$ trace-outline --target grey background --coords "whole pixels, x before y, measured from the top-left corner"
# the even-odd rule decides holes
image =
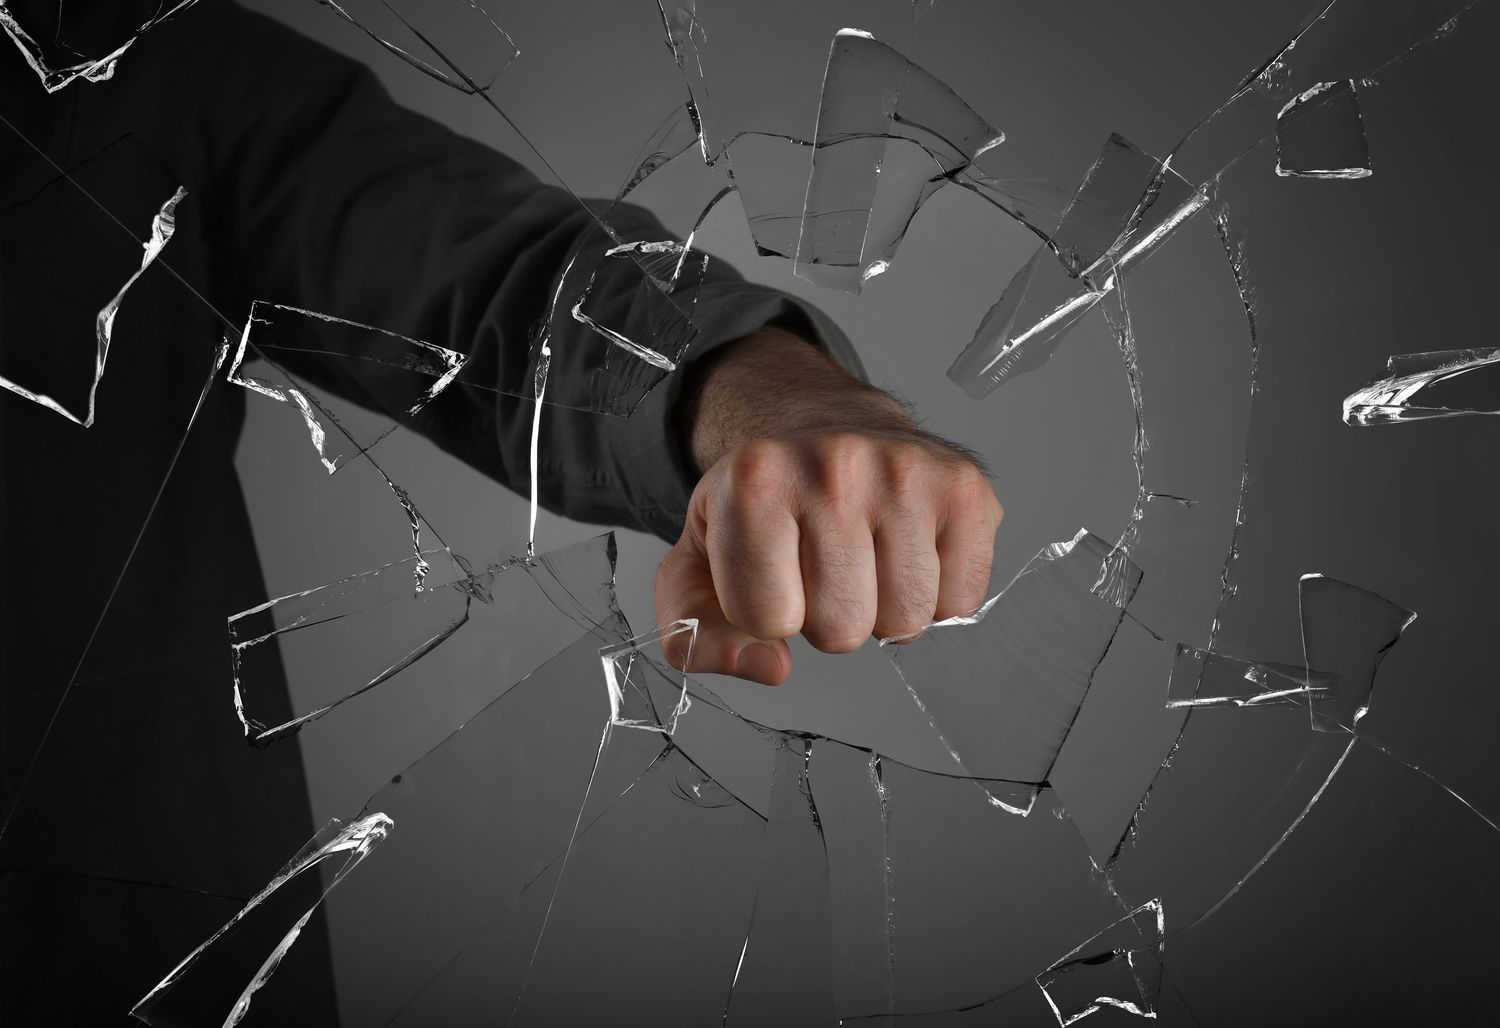
[[[1497,665],[1490,642],[1496,557],[1484,538],[1500,512],[1493,458],[1500,428],[1485,418],[1358,430],[1339,422],[1339,401],[1397,353],[1492,344],[1494,327],[1484,302],[1496,262],[1484,243],[1499,225],[1485,186],[1478,46],[1460,37],[1451,67],[1364,98],[1376,175],[1356,184],[1276,180],[1262,151],[1255,186],[1228,195],[1244,228],[1262,328],[1261,385],[1249,441],[1251,483],[1236,573],[1241,596],[1226,612],[1221,642],[1227,653],[1290,662],[1300,659],[1295,582],[1304,572],[1322,570],[1383,594],[1421,615],[1381,671],[1369,728],[1492,810],[1500,800],[1500,778],[1488,764]],[[947,3],[915,25],[905,4],[701,4],[711,35],[711,87],[727,113],[755,109],[763,127],[804,134],[811,126],[829,38],[843,24],[868,29],[940,75],[1005,133],[1019,176],[1075,183],[1110,130],[1162,153],[1298,26],[1307,4]],[[1049,366],[977,404],[942,373],[1035,242],[1025,231],[956,190],[942,192],[921,211],[892,268],[855,297],[812,289],[783,262],[757,258],[733,203],[716,213],[700,240],[752,278],[795,292],[826,309],[854,340],[874,381],[910,399],[930,429],[974,447],[989,461],[1007,515],[997,543],[996,580],[1003,582],[1042,546],[1086,527],[1108,539],[1121,531],[1133,493],[1128,392],[1115,345],[1098,313],[1086,318]],[[1402,947],[1427,945],[1382,917],[1389,945],[1364,922],[1359,946],[1335,918],[1325,937],[1298,927],[1310,880],[1362,911],[1412,882],[1382,879],[1380,865],[1408,846],[1397,815],[1377,838],[1339,829],[1339,811],[1319,809],[1319,842],[1278,856],[1261,875],[1262,891],[1221,911],[1215,942],[1181,952],[1187,989],[1204,1023],[1257,1023],[1278,1008],[1272,992],[1295,997],[1306,1023],[1357,991],[1368,1018],[1436,1016],[1444,1001],[1400,976]],[[653,3],[518,6],[498,18],[523,51],[494,94],[577,193],[612,195],[642,139],[681,95]],[[402,519],[377,482],[322,475],[297,422],[272,405],[253,403],[239,457],[271,596],[304,588],[404,556]],[[772,725],[822,732],[924,765],[943,757],[885,657],[871,642],[855,655],[832,658],[795,643],[793,679],[777,691],[716,678],[713,685],[745,715]],[[460,682],[445,708],[383,724],[395,707],[357,701],[301,737],[317,816],[349,815],[388,775],[525,668],[488,666],[455,645],[425,659],[423,675]],[[1244,358],[1245,330],[1230,276],[1208,226],[1194,224],[1141,274],[1140,338],[1204,363],[1177,367],[1174,389]],[[483,555],[526,537],[527,504],[412,437],[382,443],[382,461],[458,551]],[[372,66],[398,100],[533,164],[492,111],[412,72],[316,4],[251,3]],[[1144,784],[1162,751],[1163,716],[1145,693],[1115,696],[1106,724],[1079,724],[1102,741],[1078,773]],[[1204,384],[1201,405],[1180,407],[1201,461],[1235,464],[1244,451],[1242,412],[1224,400],[1238,372]],[[652,576],[666,544],[621,531],[619,596],[638,632],[652,626]],[[663,171],[636,196],[684,235],[706,195],[690,160]],[[537,548],[550,549],[600,530],[544,514],[537,527]],[[1361,954],[1342,980],[1318,972],[1331,947]],[[375,734],[399,737],[377,756],[352,752]],[[1327,798],[1360,810],[1381,798],[1352,792]],[[1400,1001],[1380,1007],[1382,988]]]

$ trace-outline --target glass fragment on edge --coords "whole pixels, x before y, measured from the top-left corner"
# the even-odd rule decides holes
[[[161,207],[152,219],[149,238],[142,244],[143,252],[139,266],[95,316],[95,354],[92,379],[87,391],[86,407],[82,413],[69,410],[63,403],[44,393],[35,391],[0,374],[0,387],[32,401],[85,428],[90,428],[94,424],[97,391],[104,373],[112,339],[114,322],[127,293],[131,287],[159,256],[174,234],[176,207],[187,195],[185,187],[179,187]]]
[[[896,1022],[945,1023],[935,1013],[968,1011],[978,1024],[1035,1024],[1049,1015],[1033,979],[1084,939],[1090,938],[1128,912],[1095,869],[1075,823],[1050,789],[1042,788],[1033,816],[1023,819],[998,809],[975,781],[922,771],[883,757],[881,761],[889,813],[886,830],[893,887],[894,935],[885,921],[864,922],[878,934],[863,951],[879,961],[889,937]],[[842,823],[837,794],[828,792],[815,755],[812,779],[831,839]],[[838,1011],[843,1021],[889,1022],[888,998],[869,989],[864,1009]],[[847,860],[831,868],[835,885],[846,872]],[[1013,1005],[1019,999],[1029,1006],[1031,1017],[1018,1016]]]
[[[1242,708],[1190,708],[1175,742],[1149,786],[1105,870],[1121,895],[1153,895],[1170,909],[1183,932],[1216,912],[1269,860],[1310,812],[1360,740],[1342,731],[1316,731],[1319,705],[1330,703],[1336,712],[1368,695],[1381,662],[1412,618],[1409,612],[1372,593],[1323,576],[1308,576],[1299,583],[1305,665],[1338,678],[1338,696],[1309,702],[1312,723],[1300,704],[1263,704]]]
[[[1123,608],[1140,582],[1140,572],[1099,537],[1082,530],[1070,542],[1051,544],[1031,560],[1004,589],[971,614],[929,624],[919,637],[894,648],[891,659],[907,688],[957,763],[977,778],[1002,780],[1034,790],[1044,783],[1089,688],[1093,676],[1124,616]],[[1106,576],[1119,597],[1103,598],[1095,591]],[[1016,814],[1029,810],[992,793],[993,801]]]
[[[1277,150],[1276,173],[1283,177],[1326,179],[1359,179],[1372,175],[1369,151],[1354,81],[1341,80],[1317,84],[1288,101],[1278,114],[1276,125]]]
[[[668,734],[675,732],[678,719],[691,705],[685,676],[677,686],[678,698],[664,717],[659,714],[652,693],[653,677],[666,674],[666,663],[650,658],[642,649],[660,647],[681,654],[681,667],[689,667],[698,628],[698,619],[683,619],[666,628],[603,647],[599,651],[610,708],[610,724]]]
[[[366,33],[375,42],[417,70],[463,93],[475,93],[489,90],[499,76],[521,53],[513,40],[477,0],[446,0],[440,3],[423,0],[315,0],[319,4]]]
[[[335,582],[277,598],[229,617],[228,626],[232,657],[235,708],[249,742],[260,747],[300,730],[303,725],[321,718],[339,704],[385,682],[436,648],[467,622],[474,593],[463,580],[412,590],[412,575],[418,561],[448,557],[447,550],[434,550]],[[281,698],[284,648],[288,643],[322,652],[328,658],[318,663],[318,696],[307,711],[273,725],[256,714],[263,692],[273,705]]]
[[[1308,573],[1299,580],[1299,611],[1305,659],[1308,667],[1324,667],[1336,672],[1342,684],[1337,693],[1313,699],[1310,705],[1311,726],[1319,732],[1353,733],[1368,710],[1377,670],[1385,657],[1418,615],[1371,591],[1325,575]]]
[[[1121,291],[1123,276],[1143,263],[1209,202],[1206,191],[1194,188],[1169,167],[1117,134],[1110,134],[1078,187],[1056,215],[1043,208],[1017,214],[1006,197],[995,198],[996,186],[981,176],[963,183],[1042,235],[1045,243],[1015,275],[977,327],[973,337],[948,370],[948,377],[976,399],[985,397],[1010,378],[1045,365],[1078,321],[1106,296]]]
[[[885,270],[917,209],[932,192],[1004,140],[1004,134],[987,123],[946,84],[867,32],[849,28],[838,30],[831,44],[823,84],[796,255],[795,274],[821,285],[857,292],[865,280]]]
[[[387,808],[405,830],[361,890],[338,897],[332,926],[375,942],[351,951],[360,988],[344,1007],[352,1023],[434,1024],[461,1020],[475,1010],[491,1010],[500,1022],[586,1019],[602,988],[624,1021],[650,1012],[670,1023],[706,1023],[720,1014],[753,899],[755,863],[765,829],[764,818],[722,787],[670,738],[652,731],[615,731],[601,683],[598,639],[584,637],[514,686],[369,800],[369,808]],[[679,703],[671,677],[663,673],[646,686],[661,685],[654,709],[666,711]],[[665,991],[656,973],[664,956],[679,978]],[[577,989],[578,968],[589,967],[595,988]],[[434,846],[444,854],[444,874],[430,874]],[[619,902],[621,887],[650,906]],[[703,709],[694,703],[683,722]]]
[[[832,969],[833,950],[828,851],[808,769],[815,758],[815,740],[788,733],[773,735],[775,760],[764,842],[756,875],[755,896],[743,944],[729,984],[721,1023],[727,1025],[838,1025]]]
[[[449,384],[467,366],[461,354],[367,326],[296,308],[280,307],[255,301],[240,337],[228,377],[232,383],[297,410],[322,465],[330,475],[356,462],[350,455],[357,454],[390,491],[405,514],[413,559],[411,566],[417,593],[421,592],[430,570],[422,540],[424,525],[442,546],[442,538],[415,505],[406,489],[389,476],[370,451],[406,420],[419,418],[430,402],[447,393]],[[374,427],[350,428],[368,419],[352,400],[330,401],[306,383],[304,373],[333,388],[360,395],[366,408],[379,409]],[[256,326],[270,326],[263,337],[275,359],[260,352]],[[252,356],[268,369],[249,375],[244,362]],[[291,371],[279,362],[284,361],[299,370]]]
[[[414,418],[457,379],[468,361],[468,355],[370,326],[325,314],[258,300],[252,303],[229,374],[229,381],[267,397],[296,407],[306,423],[312,443],[330,475],[347,462],[350,442],[364,454],[397,428],[395,417]],[[346,420],[337,416],[340,403],[315,394],[301,384],[306,380],[331,389],[331,383],[356,381],[368,405],[393,415],[378,434],[368,438],[349,435]],[[244,374],[241,365],[257,358],[265,360],[282,373],[290,385]],[[325,420],[344,427],[342,431],[331,431]]]
[[[479,565],[441,548],[328,584],[274,599],[229,617],[235,707],[250,744],[261,747],[295,733],[343,703],[395,678],[459,632],[476,633],[471,661],[482,662],[486,651],[492,667],[534,667],[553,656],[537,647],[570,643],[582,631],[610,643],[629,634],[614,594],[615,548],[613,532],[530,557],[517,545]],[[259,715],[263,697],[273,706],[288,679],[299,711],[291,719],[271,721]],[[442,569],[418,591],[413,590],[411,574],[419,560]],[[438,682],[419,683],[432,705],[446,697]],[[516,638],[522,611],[532,617],[525,638]],[[538,607],[533,587],[556,609]]]
[[[1164,913],[1160,900],[1152,900],[1083,943],[1035,979],[1062,1028],[1081,1020],[1107,1006],[1149,1019],[1155,1019],[1160,995],[1165,930]]]
[[[182,961],[130,1011],[133,1016],[149,1024],[208,1023],[221,1022],[227,1028],[239,1024],[248,1013],[255,993],[267,984],[324,898],[392,832],[395,822],[376,811],[346,825],[333,818],[306,845],[240,912]],[[319,864],[339,861],[326,888],[319,881]]]
[[[1368,151],[1354,87],[1355,78],[1371,76],[1445,28],[1472,0],[1454,0],[1428,5],[1409,0],[1371,12],[1368,6],[1337,0],[1328,4],[1239,87],[1237,91],[1192,128],[1161,163],[1160,181],[1174,191],[1186,187],[1186,204],[1152,203],[1169,214],[1160,225],[1142,232],[1140,244],[1117,253],[1111,275],[1095,275],[1089,285],[1107,289],[1111,278],[1150,254],[1176,227],[1207,203],[1208,186],[1226,169],[1274,134],[1278,142],[1278,173],[1323,178],[1358,178],[1370,175]],[[1039,321],[1013,316],[1024,297],[1002,298],[950,370],[950,377],[976,399],[989,394],[1012,370],[1027,371],[1044,364],[1071,324],[1066,312],[1091,302],[1083,291],[1041,307]],[[1054,232],[1047,223],[1052,205],[1020,202],[981,170],[958,180],[1051,241]],[[1017,335],[1041,352],[1027,360],[1009,358]]]
[[[1337,675],[1285,664],[1249,661],[1179,643],[1168,686],[1167,708],[1218,706],[1251,707],[1274,703],[1295,704],[1325,701],[1338,695],[1339,679]]]
[[[613,208],[603,209],[582,199],[559,175],[548,159],[498,101],[491,87],[500,70],[516,56],[517,48],[476,0],[448,0],[440,6],[408,0],[317,0],[413,66],[465,92],[473,94],[514,130],[550,173],[552,181],[570,195],[598,230],[600,249],[626,242],[626,234],[609,218]],[[587,369],[579,382],[566,383],[574,392],[560,396],[553,389],[554,404],[626,416],[660,378],[638,381],[631,372],[611,368],[609,358],[616,348],[610,345],[596,358],[587,353],[569,359],[568,366]],[[501,382],[498,392],[540,400],[541,364],[550,358],[550,334],[537,331],[528,367],[511,382]],[[558,284],[548,322],[554,332],[560,330],[559,315],[565,319],[570,305],[557,302],[564,293],[574,297],[584,292],[594,266],[578,263],[575,255]],[[402,34],[421,44],[421,55],[393,40]],[[621,188],[622,195],[637,184],[641,175]],[[459,16],[441,17],[443,10],[458,10]],[[568,277],[576,270],[576,282]],[[495,68],[497,54],[502,63]]]
[[[631,259],[642,273],[635,285],[635,299],[629,306],[621,305],[615,297],[600,298],[596,288],[597,272],[591,274],[584,290],[569,309],[572,317],[624,351],[666,374],[675,371],[698,333],[692,319],[700,287],[706,275],[711,258],[705,252],[692,250],[693,234],[683,244],[673,240],[633,242],[617,245],[604,252],[607,259]],[[722,197],[722,192],[699,217],[700,224]],[[627,315],[628,323],[618,321],[622,312]]]
[[[151,13],[121,42],[112,41],[101,44],[102,56],[77,60],[81,55],[69,47],[60,47],[63,53],[53,54],[20,24],[9,3],[0,2],[0,24],[37,76],[48,93],[54,93],[75,81],[100,82],[112,78],[119,59],[146,31],[194,4],[198,0],[179,0],[174,4],[164,0],[144,5],[143,11],[151,8]],[[75,6],[70,1],[64,9],[64,0],[54,0],[60,26],[64,11]]]
[[[1343,421],[1350,426],[1364,426],[1468,415],[1500,414],[1500,348],[1492,347],[1399,355],[1388,358],[1386,377],[1375,379],[1343,400]]]
[[[1105,295],[1103,290],[1091,289],[1068,276],[1051,249],[1044,244],[1014,276],[997,301],[984,315],[971,340],[948,370],[948,376],[974,399],[982,399],[1012,376],[1041,368],[1050,358],[1066,334]]]

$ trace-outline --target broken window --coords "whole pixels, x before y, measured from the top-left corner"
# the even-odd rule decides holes
[[[1493,435],[1500,397],[1485,294],[1493,191],[1476,184],[1497,15],[1487,3],[1287,4],[1152,13],[907,2],[750,5],[714,0],[538,5],[328,1],[270,11],[367,63],[399,96],[526,163],[573,234],[527,288],[532,319],[471,338],[425,335],[375,301],[332,309],[214,276],[255,261],[166,136],[213,142],[220,127],[169,119],[172,131],[91,136],[93,104],[167,59],[210,5],[1,3],[0,23],[17,49],[0,104],[0,431],[4,438],[0,904],[76,945],[7,956],[22,986],[127,963],[139,988],[112,1010],[155,1024],[470,1022],[1066,1024],[1122,1016],[1167,1022],[1480,1018],[1500,844],[1500,778],[1491,767],[1493,555],[1475,541],[1500,512]],[[836,660],[797,650],[798,674],[778,692],[754,691],[694,668],[695,621],[653,625],[648,572],[664,550],[638,532],[600,533],[546,512],[563,488],[606,491],[619,454],[570,450],[567,425],[669,418],[696,356],[736,323],[730,266],[787,292],[759,320],[844,326],[871,374],[989,462],[1008,513],[979,609]],[[431,302],[483,310],[494,284],[475,277]],[[115,906],[153,911],[153,938],[116,931]],[[362,268],[368,241],[351,233],[338,251]],[[390,252],[381,261],[441,263],[447,254]],[[27,108],[19,84],[55,106]]]

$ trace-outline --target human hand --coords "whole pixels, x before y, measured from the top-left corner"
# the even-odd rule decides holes
[[[792,667],[786,637],[800,633],[823,652],[851,652],[872,634],[881,638],[914,634],[929,622],[969,612],[983,602],[1001,508],[981,467],[961,449],[917,430],[897,401],[845,373],[820,351],[782,329],[768,328],[739,342],[705,374],[689,417],[692,453],[705,473],[692,495],[684,532],[660,566],[655,587],[658,625],[696,616],[699,627],[688,670],[729,674],[770,685],[784,683]],[[680,667],[686,654],[670,647],[666,656]]]

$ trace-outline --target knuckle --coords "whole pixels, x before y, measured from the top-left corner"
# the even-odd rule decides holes
[[[983,473],[971,465],[967,465],[965,470],[958,472],[945,489],[950,509],[959,517],[979,519],[988,524],[998,528],[1003,511],[990,483]]]
[[[763,498],[775,492],[786,479],[787,469],[787,458],[784,447],[772,440],[762,439],[748,442],[738,447],[721,461],[724,466],[723,479],[732,492],[739,498]]]
[[[812,484],[823,502],[837,506],[845,503],[855,495],[865,478],[865,462],[868,450],[868,441],[855,433],[840,432],[827,435],[818,441],[813,455]]]
[[[912,511],[931,504],[933,495],[928,479],[929,457],[915,444],[897,443],[887,447],[882,451],[881,474],[885,491],[891,502],[897,506]]]

